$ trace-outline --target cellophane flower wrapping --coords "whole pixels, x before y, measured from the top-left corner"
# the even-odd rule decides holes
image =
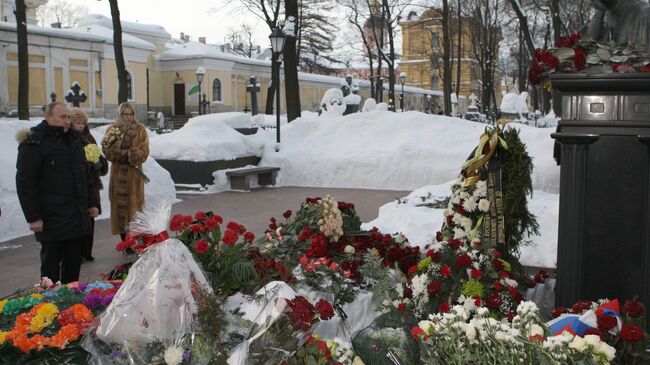
[[[202,359],[200,355],[191,351],[193,345],[197,311],[197,292],[200,290],[212,292],[206,277],[186,246],[177,239],[170,238],[145,250],[131,268],[125,281],[104,313],[99,316],[92,329],[82,340],[82,347],[91,354],[91,364],[138,364],[163,362],[169,364],[191,363],[196,364],[207,363],[208,359]],[[131,234],[142,235],[158,235],[167,229],[172,205],[166,201],[146,205],[142,212],[137,213],[129,227]]]

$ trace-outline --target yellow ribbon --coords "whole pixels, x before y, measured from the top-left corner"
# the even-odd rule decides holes
[[[464,187],[473,187],[480,178],[478,170],[486,164],[493,155],[499,142],[499,133],[507,124],[510,121],[506,119],[500,119],[496,122],[497,126],[492,134],[484,133],[481,135],[478,146],[475,150],[475,156],[464,164],[466,173]],[[487,154],[483,155],[482,152],[486,143],[489,143],[489,150]]]

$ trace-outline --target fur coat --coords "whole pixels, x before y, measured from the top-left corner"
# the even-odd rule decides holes
[[[111,206],[111,229],[113,234],[119,234],[128,231],[128,226],[135,213],[140,210],[144,202],[144,179],[138,170],[146,160],[149,154],[148,134],[144,125],[137,122],[127,123],[120,121],[116,121],[107,129],[102,142],[102,150],[107,159],[112,162],[110,170],[109,195]]]

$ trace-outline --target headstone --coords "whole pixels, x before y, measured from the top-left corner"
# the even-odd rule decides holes
[[[157,116],[158,122],[158,128],[161,129],[165,129],[165,120],[164,115],[162,112],[158,112]]]
[[[260,86],[259,82],[258,84],[254,75],[253,74],[250,78],[249,83],[246,88],[246,91],[250,93],[251,95],[251,111],[253,116],[258,114],[258,109],[257,94],[260,90]]]
[[[368,98],[364,103],[362,110],[363,112],[367,112],[372,111],[377,109],[377,104],[375,99],[373,98]]]
[[[331,88],[326,91],[321,101],[320,106],[320,110],[319,115],[340,116],[344,113],[346,109],[346,105],[343,99],[343,92],[339,89]]]
[[[560,132],[551,135],[561,144],[561,167],[556,299],[558,306],[568,306],[580,299],[618,298],[623,301],[637,297],[650,309],[650,88],[650,74],[629,73],[592,76],[569,74],[555,74],[549,78],[561,98],[561,111]]]
[[[70,89],[69,89],[65,98],[66,101],[73,104],[74,107],[79,107],[81,103],[85,102],[87,99],[85,92],[81,90],[81,86],[75,81],[72,85]]]

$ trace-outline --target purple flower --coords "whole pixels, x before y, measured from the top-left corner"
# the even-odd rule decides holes
[[[184,352],[182,357],[183,359],[183,363],[190,363],[191,359],[191,350],[190,352],[189,350]]]
[[[92,309],[96,309],[102,306],[102,301],[103,299],[101,295],[95,294],[89,294],[84,298],[83,303],[85,305],[89,308]]]
[[[126,357],[124,353],[120,351],[116,350],[114,350],[111,352],[111,356],[116,359],[124,359]]]

